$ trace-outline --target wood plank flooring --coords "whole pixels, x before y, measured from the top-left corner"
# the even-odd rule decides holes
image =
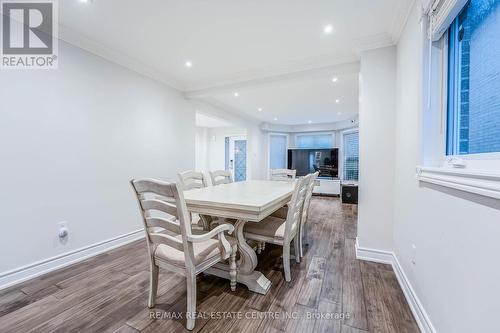
[[[418,328],[390,266],[356,260],[354,248],[356,234],[357,206],[341,204],[338,198],[324,197],[313,197],[308,228],[309,245],[300,264],[292,260],[292,282],[286,283],[282,277],[281,248],[269,244],[259,257],[258,269],[272,281],[271,291],[265,296],[249,292],[243,285],[238,285],[236,292],[231,292],[228,281],[208,275],[198,276],[197,309],[203,316],[196,320],[195,332],[419,332]],[[147,308],[148,265],[145,241],[141,240],[10,288],[0,291],[0,332],[185,332],[182,316],[186,308],[186,288],[183,276],[167,272],[160,273],[157,307],[151,310]]]

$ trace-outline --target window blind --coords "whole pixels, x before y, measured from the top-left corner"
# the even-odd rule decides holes
[[[431,0],[431,4],[427,5],[430,25],[429,26],[429,36],[431,41],[435,41],[439,40],[455,18],[466,4],[468,0]],[[423,0],[423,3],[427,1]]]

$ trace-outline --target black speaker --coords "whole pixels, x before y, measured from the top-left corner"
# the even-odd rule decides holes
[[[358,204],[358,185],[352,184],[343,184],[341,185],[342,199],[342,203],[353,204]]]

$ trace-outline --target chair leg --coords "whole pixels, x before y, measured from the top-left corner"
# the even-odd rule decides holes
[[[195,324],[196,300],[196,275],[192,271],[187,271],[186,279],[187,283],[187,300],[186,323],[186,329],[191,330],[194,328]]]
[[[300,240],[299,234],[297,234],[294,239],[293,242],[294,242],[295,258],[296,262],[299,263],[300,263],[301,254],[300,251],[300,243],[299,238]]]
[[[264,251],[265,249],[265,247],[266,243],[264,242],[262,242],[261,246],[261,250]]]
[[[291,281],[290,262],[290,243],[285,243],[283,246],[283,262],[285,278],[285,281],[289,282]]]
[[[298,240],[299,246],[299,252],[300,257],[303,257],[303,241],[305,234],[304,227],[306,226],[302,225],[300,228]]]
[[[262,242],[258,242],[257,245],[256,253],[260,255],[262,251]]]
[[[150,267],[150,281],[149,294],[148,307],[152,309],[155,305],[157,292],[158,280],[159,271],[159,267],[152,263]]]
[[[235,291],[236,287],[237,268],[236,263],[236,254],[237,250],[236,245],[232,250],[229,261],[229,265],[230,271],[229,270],[230,280],[230,285],[231,291]]]

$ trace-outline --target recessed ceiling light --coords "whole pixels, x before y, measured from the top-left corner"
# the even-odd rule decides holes
[[[308,124],[311,124],[313,122],[310,120],[309,119]]]
[[[238,97],[239,95],[239,93],[238,92],[234,92],[233,96],[234,94],[234,97]]]
[[[186,61],[185,64],[186,67],[191,68],[193,65],[191,61]]]
[[[337,77],[333,77],[332,79],[332,83],[333,81],[334,83],[338,81],[338,78]]]
[[[335,103],[339,104],[337,103],[340,103],[340,101],[341,100],[337,99],[336,98]]]
[[[337,112],[337,115],[341,115],[343,113],[341,112]]]
[[[333,26],[331,24],[327,24],[329,25],[324,26],[324,34],[331,34],[333,31]]]
[[[258,111],[261,112],[262,112],[263,109],[262,108],[258,108]]]
[[[274,121],[277,121],[279,119],[276,117],[274,117]]]

